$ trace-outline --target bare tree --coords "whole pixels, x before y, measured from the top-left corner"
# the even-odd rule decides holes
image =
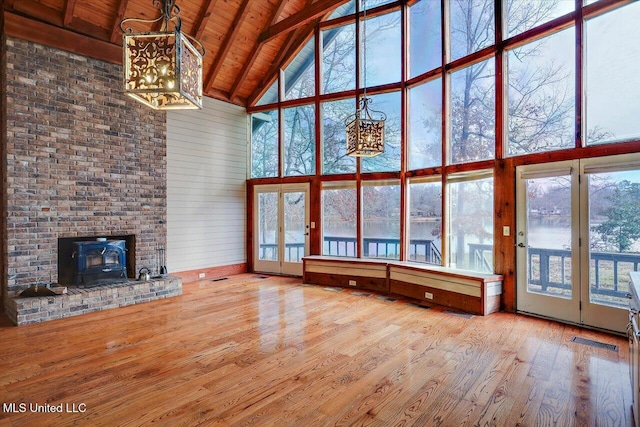
[[[284,154],[283,160],[284,168],[283,172],[284,176],[301,175],[310,175],[315,173],[315,107],[312,105],[306,105],[286,109],[284,113],[284,125],[285,129]]]

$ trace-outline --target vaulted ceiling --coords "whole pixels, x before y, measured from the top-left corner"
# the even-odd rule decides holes
[[[245,106],[249,105],[265,91],[281,65],[291,59],[311,34],[316,23],[338,6],[348,2],[343,0],[175,0],[181,11],[182,31],[198,39],[206,48],[203,89],[206,96]],[[122,19],[131,17],[151,19],[158,17],[160,13],[153,0],[3,0],[5,33],[55,47],[113,62],[122,62],[122,37],[119,24]],[[136,27],[136,31],[158,29],[150,27],[146,29]]]

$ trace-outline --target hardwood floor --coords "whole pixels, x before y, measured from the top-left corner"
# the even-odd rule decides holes
[[[504,426],[631,426],[627,339],[538,319],[504,313],[466,318],[437,308],[427,309],[408,304],[406,300],[391,301],[343,290],[336,292],[320,287],[300,285],[300,279],[241,274],[221,281],[208,280],[184,286],[184,296],[17,328],[4,322],[0,327],[0,426],[115,425],[323,426],[327,425]],[[618,352],[570,341],[574,336],[620,346]],[[35,403],[70,412],[31,412]],[[13,402],[17,411],[25,404],[25,412],[6,412]]]

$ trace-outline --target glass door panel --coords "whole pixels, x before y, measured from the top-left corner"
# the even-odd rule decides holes
[[[629,286],[630,280],[629,271],[637,271],[640,262],[640,170],[630,171],[592,174],[588,176],[589,194],[589,245],[590,251],[589,282],[589,303],[628,309],[628,299],[625,295],[630,291]]]
[[[281,254],[280,245],[279,218],[279,186],[275,186],[264,186],[256,187],[254,199],[255,211],[255,226],[254,250],[255,270],[265,272],[280,273],[280,265],[279,258]]]
[[[527,205],[526,237],[527,245],[527,292],[545,295],[557,298],[572,299],[572,289],[571,264],[572,256],[571,239],[572,235],[571,224],[571,200],[570,175],[553,177],[526,179],[525,183],[528,198]]]
[[[518,213],[517,236],[517,308],[521,311],[576,323],[580,322],[579,262],[577,218],[578,205],[577,168],[576,162],[562,162],[557,164],[547,165],[524,166],[518,168],[517,199]]]
[[[583,160],[581,167],[583,175],[581,193],[581,206],[583,229],[583,242],[589,242],[582,247],[582,276],[584,280],[582,299],[582,322],[591,326],[615,331],[623,332],[627,322],[628,304],[627,296],[630,280],[629,271],[640,271],[640,154],[625,155]]]
[[[258,232],[259,238],[259,260],[277,261],[278,257],[278,192],[269,192],[267,193],[262,193],[258,195],[259,223],[259,228]]]
[[[305,256],[309,231],[309,226],[307,218],[307,195],[306,191],[290,191],[284,190],[283,194],[284,198],[284,256],[283,273],[288,274],[302,275],[302,257]]]

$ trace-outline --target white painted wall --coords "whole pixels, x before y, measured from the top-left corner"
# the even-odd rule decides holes
[[[247,115],[244,108],[205,97],[203,110],[171,111],[167,113],[167,263],[169,273],[242,263],[246,262],[245,240],[247,156]]]

